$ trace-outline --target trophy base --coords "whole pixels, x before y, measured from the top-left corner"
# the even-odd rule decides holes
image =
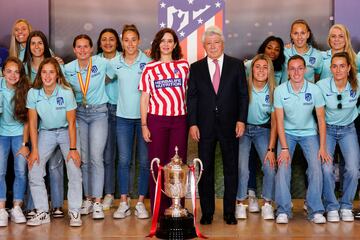
[[[194,224],[194,220],[193,215],[189,213],[188,216],[182,217],[178,217],[162,216],[159,218],[159,222],[158,227],[156,233],[156,237],[160,239],[191,239],[197,237],[197,236]]]

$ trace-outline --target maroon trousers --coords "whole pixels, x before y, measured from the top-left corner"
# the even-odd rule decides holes
[[[186,115],[180,116],[160,116],[148,114],[148,122],[147,124],[151,134],[151,138],[152,142],[148,143],[148,151],[149,161],[151,162],[153,158],[160,158],[160,165],[163,166],[170,162],[171,158],[175,155],[175,147],[178,146],[178,154],[182,159],[183,163],[187,164],[187,128]],[[160,207],[159,216],[163,215],[166,208],[170,207],[171,203],[171,199],[164,195],[166,194],[161,193],[161,203]],[[156,184],[153,179],[152,175],[150,174],[149,184],[150,190],[151,209],[153,213],[155,193]],[[157,180],[158,169],[155,162],[153,168]],[[162,183],[162,188],[164,191],[163,184],[163,180]],[[184,201],[181,202],[184,204]]]

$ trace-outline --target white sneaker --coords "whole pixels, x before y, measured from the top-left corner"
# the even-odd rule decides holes
[[[70,221],[69,225],[75,227],[81,226],[82,225],[81,214],[79,212],[73,211],[69,211],[68,214],[70,218]]]
[[[253,190],[249,190],[248,192],[248,196],[249,212],[253,213],[258,212],[260,212],[260,209],[258,204],[258,200],[254,191]]]
[[[81,207],[80,211],[81,215],[86,215],[92,212],[93,212],[93,204],[91,200],[84,200]]]
[[[324,214],[316,213],[311,221],[317,224],[322,224],[326,223],[326,218],[322,215]]]
[[[11,221],[15,222],[16,223],[26,223],[26,219],[23,213],[21,208],[18,206],[16,206],[10,210]]]
[[[113,218],[118,219],[122,219],[126,217],[127,216],[131,215],[131,211],[130,208],[126,202],[120,202],[118,209],[113,213]]]
[[[149,218],[149,214],[143,202],[138,202],[135,207],[135,216],[137,216],[137,218],[141,219],[145,219]]]
[[[104,214],[102,204],[99,202],[95,202],[93,205],[93,211],[92,218],[95,219],[102,219],[104,218]]]
[[[340,220],[339,214],[337,210],[334,210],[327,212],[327,221],[330,222],[339,222]]]
[[[267,202],[262,206],[261,210],[261,214],[264,220],[273,220],[274,218],[274,214],[272,205]]]
[[[5,208],[1,208],[0,211],[0,227],[3,227],[8,226],[8,220],[9,216]]]
[[[340,214],[342,221],[349,222],[355,221],[354,220],[354,216],[351,210],[349,209],[340,209]]]
[[[103,210],[106,211],[104,210],[109,210],[112,206],[114,200],[114,196],[110,194],[106,194],[103,200],[102,206],[103,204]]]
[[[283,213],[280,213],[276,218],[276,223],[279,224],[287,224],[288,222],[288,218],[287,214]]]
[[[48,212],[47,212],[41,211],[43,212],[39,212],[30,219],[27,221],[27,225],[32,226],[38,226],[45,223],[50,223],[50,216]]]
[[[246,219],[247,217],[246,211],[247,205],[245,205],[241,203],[237,204],[236,205],[235,217],[238,219]]]
[[[25,211],[25,215],[26,219],[30,219],[34,216],[36,215],[36,209],[31,209],[33,210],[29,210]]]

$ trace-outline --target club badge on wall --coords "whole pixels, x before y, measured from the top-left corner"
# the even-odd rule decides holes
[[[214,25],[223,30],[225,16],[224,18],[225,1],[221,0],[216,1],[210,0],[188,0],[184,1],[174,0],[159,0],[158,23],[160,28],[168,27],[173,29],[178,35],[184,58],[188,60],[191,63],[205,57],[205,52],[202,46],[202,35],[206,28]]]

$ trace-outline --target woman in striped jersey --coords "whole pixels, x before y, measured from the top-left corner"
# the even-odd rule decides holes
[[[156,157],[161,160],[161,165],[167,164],[174,155],[176,145],[178,148],[178,154],[186,163],[187,141],[186,110],[185,99],[189,68],[188,61],[181,59],[182,55],[178,38],[173,30],[169,28],[164,28],[157,33],[152,43],[151,54],[153,61],[147,64],[143,71],[139,85],[139,89],[142,93],[140,102],[141,120],[143,138],[148,144],[148,156],[150,160]],[[162,215],[166,207],[170,206],[171,199],[162,195],[160,211]],[[155,191],[155,182],[150,179],[150,198],[153,206]]]

